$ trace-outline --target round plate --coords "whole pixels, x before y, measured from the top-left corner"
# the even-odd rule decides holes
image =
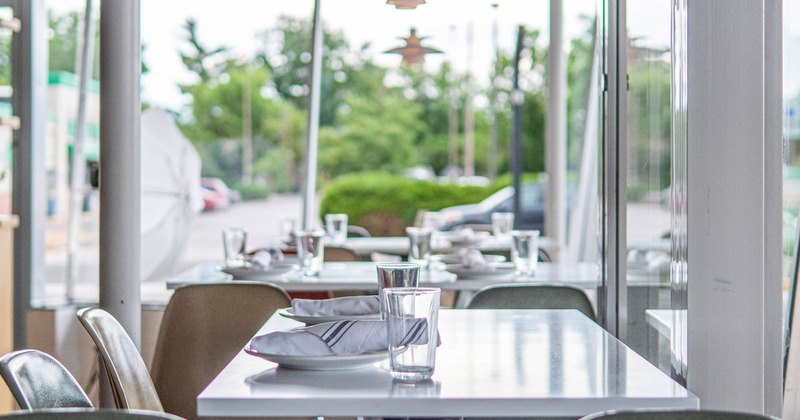
[[[389,357],[389,350],[346,356],[333,355],[321,356],[298,356],[271,354],[260,353],[248,347],[243,348],[246,353],[276,363],[283,368],[303,370],[328,371],[331,370],[348,370],[368,367]]]
[[[463,261],[461,256],[457,254],[438,254],[431,256],[432,260],[441,262],[447,264],[461,264]],[[495,263],[507,261],[505,257],[500,255],[483,255],[484,260],[488,263]]]
[[[358,315],[319,316],[302,316],[294,314],[293,308],[289,307],[289,308],[278,309],[278,314],[284,317],[292,319],[296,321],[304,323],[307,325],[313,325],[321,323],[345,320],[380,320],[380,314]]]
[[[508,276],[513,274],[516,270],[513,263],[493,263],[491,268],[481,267],[474,268],[472,267],[467,268],[462,264],[446,264],[446,270],[457,275],[458,280],[475,279],[490,277]]]
[[[448,241],[453,244],[468,244],[481,242],[491,238],[491,232],[479,231],[474,232],[471,234],[464,234],[463,232],[454,231],[450,232],[440,232],[439,237]]]
[[[297,266],[293,264],[277,263],[271,265],[269,269],[266,270],[256,269],[248,267],[228,267],[222,266],[217,269],[223,272],[232,275],[235,280],[256,280],[273,279],[296,268]]]

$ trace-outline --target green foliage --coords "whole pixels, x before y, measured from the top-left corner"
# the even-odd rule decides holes
[[[322,177],[334,178],[346,173],[372,170],[398,173],[403,169],[414,165],[417,160],[415,141],[421,132],[425,131],[424,124],[418,121],[422,110],[414,103],[399,96],[391,94],[375,98],[353,96],[348,97],[343,108],[347,110],[337,118],[339,122],[336,128],[326,127],[320,131],[319,144],[319,166]]]
[[[268,198],[270,191],[269,187],[265,185],[261,185],[252,183],[240,183],[235,184],[233,188],[239,192],[241,196],[242,200],[251,200],[264,199]]]
[[[348,213],[350,223],[365,227],[374,235],[404,235],[404,227],[412,225],[419,210],[438,210],[449,206],[479,202],[496,191],[497,187],[460,186],[451,184],[440,184],[436,182],[417,181],[384,173],[366,172],[343,176],[334,180],[325,188],[320,206],[320,214],[335,213]]]

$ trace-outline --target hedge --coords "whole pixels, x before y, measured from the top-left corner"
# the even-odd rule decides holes
[[[349,217],[349,224],[365,227],[374,236],[405,236],[405,227],[413,225],[418,210],[436,211],[449,206],[477,203],[503,187],[505,183],[497,183],[486,187],[476,186],[462,186],[451,184],[443,184],[433,181],[419,181],[382,173],[360,173],[342,176],[331,181],[324,190],[320,206],[320,212],[324,221],[324,215],[330,213],[346,213]]]

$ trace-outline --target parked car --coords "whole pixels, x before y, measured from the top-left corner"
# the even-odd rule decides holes
[[[492,213],[499,212],[513,212],[514,188],[510,186],[498,191],[477,204],[460,205],[442,209],[439,213],[444,222],[442,230],[450,230],[469,225],[482,225],[491,226]],[[538,230],[544,234],[544,223],[546,184],[538,182],[524,182],[521,186],[522,191],[521,200],[521,217],[514,222],[517,229],[529,229]],[[570,209],[570,204],[574,185],[568,185],[567,202]]]
[[[220,178],[201,178],[201,185],[203,193],[204,205],[204,211],[216,210],[228,207],[232,202],[232,191]]]

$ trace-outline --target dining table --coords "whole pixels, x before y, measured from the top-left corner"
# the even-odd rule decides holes
[[[195,283],[246,280],[267,281],[278,285],[288,292],[331,291],[348,291],[377,292],[377,262],[363,261],[349,261],[347,262],[325,262],[319,276],[302,276],[292,272],[266,273],[257,271],[239,270],[224,272],[220,262],[209,262],[199,264],[166,280],[166,285],[169,290],[186,284]],[[548,263],[540,262],[532,277],[516,277],[513,272],[498,270],[465,277],[446,270],[447,264],[433,264],[432,268],[421,270],[420,285],[437,287],[456,292],[454,307],[465,307],[475,292],[485,287],[500,284],[563,284],[582,288],[593,301],[598,286],[599,268],[597,264],[584,262],[572,263]]]
[[[436,351],[434,372],[430,380],[408,385],[392,379],[387,360],[377,360],[367,355],[364,364],[353,367],[353,356],[320,356],[310,364],[299,356],[277,359],[268,356],[258,357],[241,350],[197,398],[199,416],[244,417],[299,416],[432,417],[475,417],[576,418],[599,411],[633,409],[699,409],[699,399],[590,319],[576,310],[540,310],[440,309],[438,320],[440,343]],[[305,326],[296,320],[280,315],[277,311],[254,336]]]
[[[478,232],[471,238],[457,238],[451,234],[432,241],[432,253],[451,253],[470,246],[474,247],[485,253],[492,253],[511,254],[511,240],[499,240],[486,232]],[[375,253],[407,257],[410,245],[408,237],[404,236],[386,236],[384,237],[357,237],[347,238],[346,242],[339,245],[352,251],[361,258],[368,259]],[[553,260],[558,248],[557,244],[551,237],[538,237],[538,247],[548,259]],[[447,233],[438,232],[443,235]]]

